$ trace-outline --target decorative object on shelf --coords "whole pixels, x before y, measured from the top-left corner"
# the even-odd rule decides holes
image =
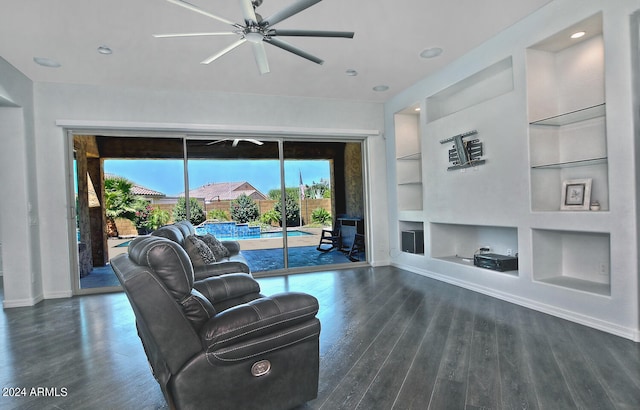
[[[484,164],[485,160],[481,158],[483,154],[483,145],[478,138],[470,140],[468,138],[477,134],[477,130],[473,130],[468,132],[451,137],[440,141],[441,144],[452,142],[454,142],[453,146],[449,151],[449,161],[452,165],[446,169],[449,171],[467,168],[473,166]]]
[[[565,180],[563,184],[561,200],[561,210],[589,210],[591,203],[590,198],[591,196],[592,178],[581,179]]]

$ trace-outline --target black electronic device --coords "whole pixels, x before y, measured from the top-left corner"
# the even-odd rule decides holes
[[[474,256],[474,265],[479,267],[484,268],[490,269],[502,272],[516,270],[518,270],[518,259],[517,257],[502,255],[491,253],[480,253],[475,255]]]
[[[401,232],[401,244],[403,252],[418,254],[424,254],[424,230],[407,230]]]

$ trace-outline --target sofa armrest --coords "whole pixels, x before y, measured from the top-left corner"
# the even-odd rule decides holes
[[[197,281],[216,276],[233,273],[241,273],[250,274],[250,270],[249,266],[242,262],[238,261],[223,261],[217,262],[200,266],[194,267],[194,279]]]
[[[254,299],[259,297],[260,287],[258,282],[252,277],[245,273],[235,273],[216,276],[194,282],[194,288],[209,300],[213,304],[219,303],[227,300],[249,295],[255,295]]]
[[[210,353],[223,350],[228,347],[241,345],[245,342],[258,339],[269,340],[271,346],[280,346],[277,340],[281,337],[286,339],[288,329],[300,326],[305,322],[315,322],[319,306],[316,298],[308,294],[293,292],[289,292],[267,297],[263,297],[241,305],[236,306],[218,314],[207,322],[201,330],[200,334],[202,343],[207,353]],[[319,332],[319,325],[310,325],[308,332]],[[274,337],[265,338],[268,334]]]
[[[239,254],[241,249],[240,250],[240,245],[238,241],[221,241],[222,245],[228,250],[231,256]]]

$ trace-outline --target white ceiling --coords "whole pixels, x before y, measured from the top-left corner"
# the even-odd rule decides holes
[[[229,31],[230,26],[162,0],[2,0],[0,16],[0,56],[35,82],[45,82],[108,85],[330,98],[382,102],[437,70],[552,0],[400,0],[376,1],[354,0],[325,0],[276,25],[275,28],[355,31],[354,39],[286,37],[287,41],[326,61],[323,65],[318,65],[275,47],[266,45],[271,73],[259,75],[250,45],[246,44],[208,65],[202,65],[201,61],[235,41],[235,37],[223,36],[162,39],[154,38],[151,34],[180,32]],[[239,0],[190,0],[199,8],[232,21],[242,22]],[[257,10],[265,18],[297,0],[265,0]],[[440,46],[445,52],[436,59],[423,59],[418,56],[423,49]],[[45,68],[34,63],[33,57],[51,58],[62,64],[60,68]],[[101,44],[113,48],[113,55],[103,55],[96,51]],[[389,91],[376,92],[371,89],[377,85],[388,85]],[[355,77],[345,75],[349,68],[359,72]]]

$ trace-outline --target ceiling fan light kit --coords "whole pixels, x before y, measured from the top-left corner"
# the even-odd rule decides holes
[[[354,38],[354,32],[337,31],[282,29],[277,29],[273,26],[294,15],[320,2],[322,0],[300,0],[264,19],[254,9],[262,4],[262,0],[239,0],[242,9],[244,24],[236,23],[208,12],[182,0],[165,0],[171,3],[213,19],[232,26],[235,30],[227,32],[158,34],[153,35],[157,38],[166,38],[227,35],[237,35],[241,38],[218,52],[203,60],[201,64],[209,64],[246,42],[251,43],[256,63],[261,74],[266,74],[270,71],[264,44],[275,46],[318,64],[323,64],[323,60],[277,37],[311,37],[334,38]]]

